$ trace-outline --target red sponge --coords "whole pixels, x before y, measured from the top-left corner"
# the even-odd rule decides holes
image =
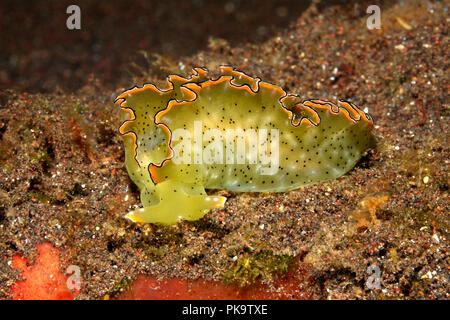
[[[74,298],[74,294],[68,289],[66,284],[67,278],[60,270],[59,251],[48,243],[43,243],[36,246],[39,252],[34,265],[30,265],[26,259],[19,255],[13,256],[13,267],[22,272],[22,277],[25,281],[17,281],[11,288],[14,300],[69,300]]]

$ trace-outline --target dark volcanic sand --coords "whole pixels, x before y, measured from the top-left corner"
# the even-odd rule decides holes
[[[448,105],[448,8],[442,1],[403,1],[382,3],[382,30],[367,30],[365,10],[370,2],[346,5],[321,2],[298,5],[298,1],[287,1],[275,6],[268,1],[232,2],[213,5],[206,1],[193,1],[176,8],[169,4],[132,5],[122,2],[82,3],[83,31],[68,31],[65,27],[65,6],[56,2],[34,2],[31,7],[2,0],[0,12],[9,12],[1,22],[0,84],[0,299],[13,298],[9,288],[22,276],[11,265],[12,256],[19,253],[33,261],[36,245],[45,241],[60,249],[62,270],[71,264],[81,267],[83,283],[80,300],[116,296],[118,285],[141,274],[163,278],[207,279],[245,286],[252,282],[251,274],[269,288],[284,271],[308,273],[302,289],[309,298],[414,299],[447,299],[449,272],[448,168],[449,164]],[[373,117],[379,143],[349,173],[338,179],[286,193],[236,194],[223,191],[209,191],[229,196],[225,208],[213,211],[196,223],[184,222],[172,227],[134,224],[124,219],[124,214],[134,205],[140,205],[137,191],[126,173],[119,127],[118,108],[112,101],[123,89],[148,82],[163,84],[166,73],[188,74],[193,66],[206,66],[214,75],[221,64],[229,64],[253,76],[258,76],[306,99],[319,98],[330,100],[347,99],[368,110]],[[367,268],[372,265],[379,267],[381,274],[381,289],[372,290],[367,287]],[[139,49],[148,53],[148,61],[139,53]]]

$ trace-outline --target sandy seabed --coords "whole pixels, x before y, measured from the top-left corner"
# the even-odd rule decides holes
[[[11,299],[39,297],[89,299],[118,298],[167,298],[374,299],[448,299],[449,269],[449,221],[448,180],[449,156],[448,7],[444,1],[410,1],[382,1],[381,30],[367,30],[367,3],[281,1],[275,5],[271,1],[215,3],[188,1],[182,5],[146,3],[130,5],[125,1],[93,3],[80,1],[84,21],[80,32],[65,29],[66,10],[59,1],[36,1],[31,5],[2,0],[0,12],[11,12],[0,23],[2,49],[0,55],[0,258],[0,299]],[[122,217],[134,206],[140,206],[139,193],[127,175],[119,126],[119,107],[112,102],[126,88],[151,82],[164,87],[166,74],[189,75],[193,66],[205,66],[214,74],[225,63],[299,95],[303,99],[350,100],[373,115],[378,143],[353,169],[341,178],[285,193],[230,193],[219,189],[208,192],[229,197],[224,209],[210,211],[202,220],[165,227],[132,223]],[[79,290],[67,291],[64,274],[69,266],[78,266],[82,281]],[[373,288],[368,268],[374,266],[380,275],[380,288]],[[45,270],[52,270],[58,277],[49,282]],[[150,296],[148,288],[159,288],[158,296]]]

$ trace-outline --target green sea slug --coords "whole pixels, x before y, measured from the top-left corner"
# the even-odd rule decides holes
[[[125,164],[130,177],[140,190],[143,207],[128,213],[126,217],[135,222],[174,224],[181,220],[199,220],[211,209],[223,207],[226,200],[223,196],[206,195],[205,189],[224,189],[237,192],[281,192],[295,189],[299,187],[339,177],[351,169],[365,152],[376,144],[372,131],[373,125],[371,117],[349,102],[339,100],[338,105],[326,101],[316,100],[299,101],[298,96],[288,94],[279,87],[249,76],[230,67],[222,66],[218,79],[210,79],[205,68],[194,68],[192,77],[186,78],[174,75],[167,76],[168,89],[162,90],[149,83],[140,88],[136,87],[125,92],[116,99],[122,110],[123,122],[119,130],[123,136],[125,149]]]

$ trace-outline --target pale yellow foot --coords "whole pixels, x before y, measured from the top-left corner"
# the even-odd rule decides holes
[[[159,203],[155,205],[137,209],[128,213],[125,217],[135,222],[157,223],[166,225],[175,224],[181,220],[197,220],[201,218],[213,208],[219,208],[223,207],[227,197],[219,196],[209,196],[205,194],[197,195],[191,195],[182,190],[186,187],[180,182],[172,181],[168,180],[157,184],[155,190],[160,199]]]

